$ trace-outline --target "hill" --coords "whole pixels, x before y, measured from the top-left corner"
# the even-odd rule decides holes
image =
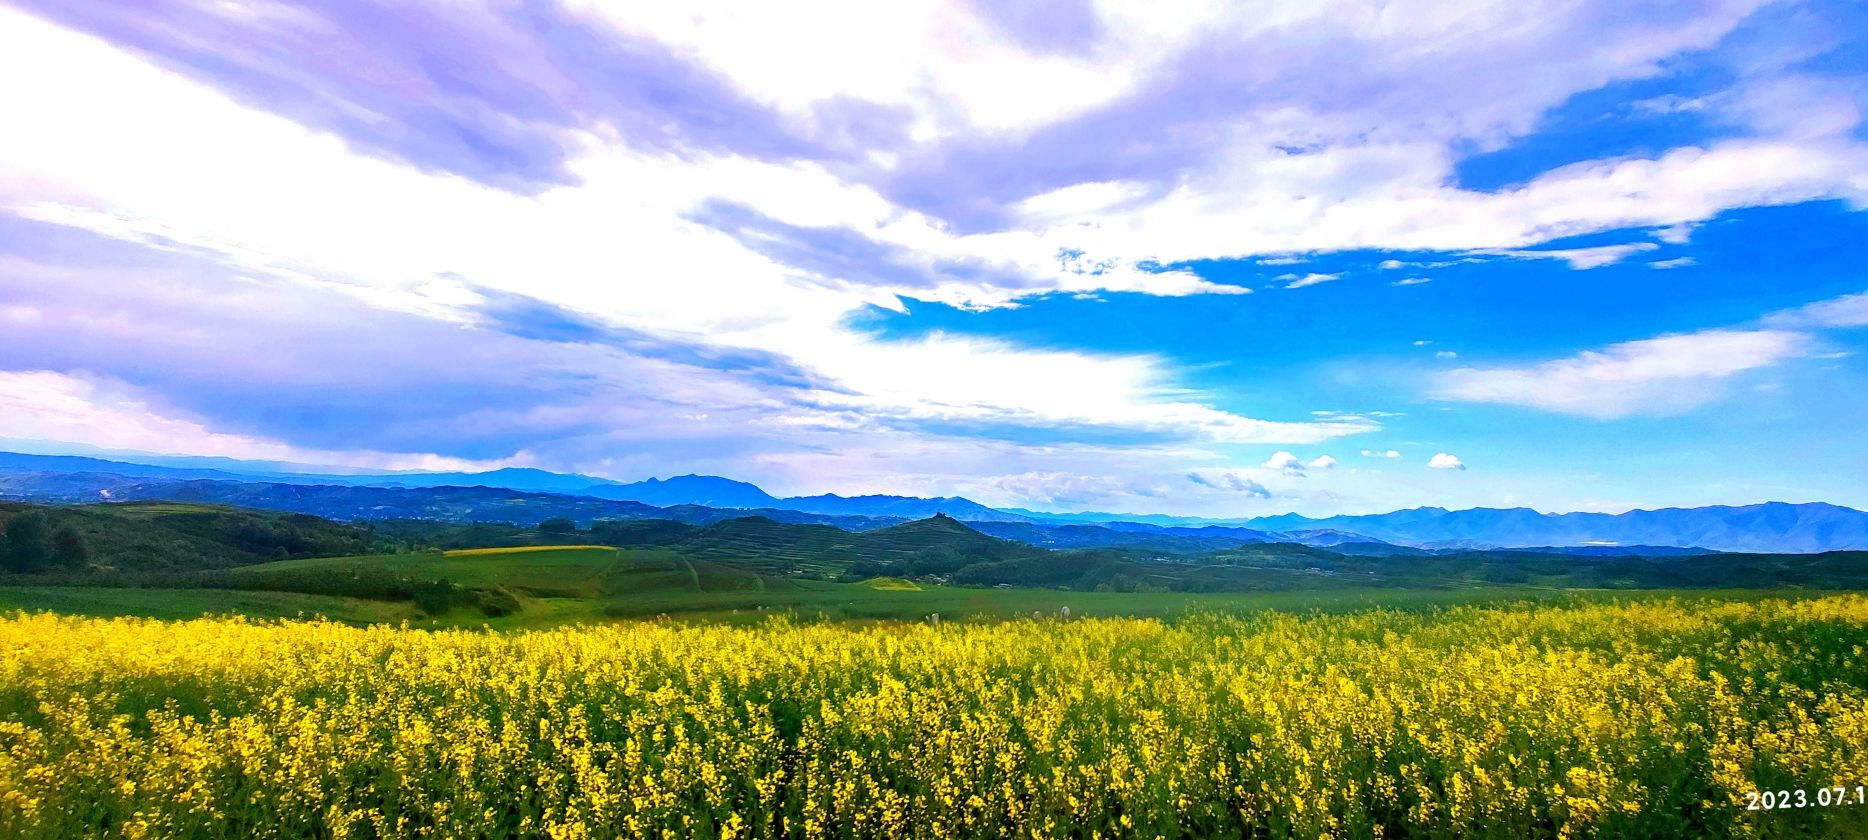
[[[0,501],[0,531],[16,517],[30,511],[46,516],[53,527],[70,526],[85,540],[96,563],[128,571],[146,571],[220,568],[295,557],[370,553],[383,547],[382,541],[368,528],[335,523],[309,515],[248,510],[217,506],[164,503],[136,503],[71,506],[48,506]]]
[[[726,562],[767,573],[789,574],[799,572],[826,577],[871,577],[889,574],[921,575],[950,573],[968,564],[1044,554],[1040,549],[987,536],[946,515],[856,533],[820,525],[781,523],[761,515],[723,521],[694,530],[672,541],[658,535],[643,544],[667,547],[698,559]]]

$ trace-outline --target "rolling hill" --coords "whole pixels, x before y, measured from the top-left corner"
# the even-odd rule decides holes
[[[237,566],[287,558],[368,553],[382,548],[382,541],[368,529],[301,514],[162,502],[72,506],[46,506],[0,501],[0,531],[15,517],[30,510],[46,516],[54,527],[69,525],[81,535],[97,563],[127,571],[195,570]]]

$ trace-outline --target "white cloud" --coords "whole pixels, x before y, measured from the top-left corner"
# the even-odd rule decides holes
[[[1605,420],[1639,414],[1670,414],[1692,409],[1722,396],[1722,381],[1740,372],[1768,367],[1806,353],[1810,337],[1792,331],[1720,329],[1626,342],[1567,358],[1524,367],[1464,368],[1442,374],[1432,394],[1435,399],[1514,405]]]
[[[1681,257],[1672,259],[1649,262],[1648,266],[1653,269],[1662,270],[1693,266],[1698,262],[1692,257]]]
[[[1398,451],[1392,449],[1383,451],[1364,449],[1360,453],[1366,457],[1372,457],[1390,459],[1398,459],[1402,457]]]
[[[1432,278],[1420,277],[1412,277],[1394,281],[1389,285],[1400,287],[1420,285],[1432,282]]]
[[[1633,109],[1649,115],[1662,115],[1703,110],[1709,104],[1706,97],[1690,98],[1674,94],[1668,94],[1632,102]]]
[[[1412,342],[1412,346],[1419,347],[1429,346],[1433,344],[1433,340],[1420,339],[1422,340],[1416,340]]]
[[[1121,506],[1154,495],[1145,487],[1137,488],[1132,480],[1106,475],[1087,475],[1069,472],[1035,470],[1011,475],[989,476],[975,481],[966,490],[970,498],[983,503],[1016,506],[1031,504],[1069,508]]]
[[[1458,353],[1454,351],[1445,350],[1435,352],[1435,357],[1441,359],[1454,359],[1458,357]]]
[[[1186,478],[1193,484],[1211,489],[1240,493],[1254,498],[1269,499],[1273,495],[1269,489],[1255,479],[1234,472],[1205,470],[1189,472]]]
[[[853,339],[839,345],[823,339],[826,355],[818,355],[814,348],[793,351],[791,356],[830,373],[850,392],[824,392],[817,397],[828,404],[920,420],[1111,426],[1181,434],[1230,443],[1312,443],[1378,429],[1376,422],[1357,416],[1298,422],[1276,422],[1251,419],[1208,407],[1166,384],[1167,375],[1163,361],[1147,356],[1106,356],[1076,352],[1026,350],[996,341],[937,334],[917,341],[883,342]]]
[[[1399,260],[1393,259],[1382,260],[1378,267],[1384,270],[1395,270],[1405,267],[1407,264]]]
[[[1685,244],[1690,241],[1694,225],[1687,223],[1681,223],[1657,229],[1652,233],[1656,239],[1665,243],[1677,245]]]
[[[1554,259],[1568,262],[1573,269],[1584,270],[1615,264],[1635,254],[1655,250],[1658,246],[1648,241],[1624,244],[1566,249],[1505,250],[1481,252],[1522,259]]]
[[[1290,475],[1303,475],[1304,465],[1293,453],[1286,451],[1277,451],[1260,466],[1264,469],[1275,471]]]
[[[1850,328],[1868,326],[1868,291],[1813,303],[1798,308],[1772,314],[1763,319],[1768,326],[1796,328]]]
[[[1465,470],[1466,466],[1458,457],[1448,453],[1442,452],[1433,455],[1428,464],[1429,468],[1443,470]]]
[[[1151,61],[1137,50],[1163,42],[1137,38],[1132,46],[1115,45],[1116,55],[1088,53],[1081,57],[1027,52],[995,31],[990,22],[962,7],[931,0],[908,0],[885,7],[851,0],[818,0],[779,8],[770,4],[683,0],[664,2],[565,0],[567,6],[587,11],[627,33],[660,41],[726,75],[738,88],[803,120],[811,118],[814,106],[844,98],[907,108],[918,116],[912,131],[925,141],[967,129],[1019,131],[1061,119],[1128,93]]]
[[[1322,471],[1334,469],[1338,462],[1332,457],[1328,455],[1322,455],[1310,461],[1306,466],[1310,469]]]
[[[0,108],[20,130],[0,133],[0,209],[150,245],[199,251],[274,282],[311,284],[383,307],[463,321],[481,289],[528,295],[651,334],[777,353],[841,385],[825,401],[903,417],[1035,424],[1110,424],[1238,442],[1308,443],[1375,428],[1373,422],[1268,422],[1214,409],[1173,385],[1174,371],[1163,359],[1024,350],[1011,344],[940,337],[892,343],[851,330],[842,319],[867,303],[899,309],[898,293],[965,306],[1002,305],[1024,295],[1048,291],[1245,292],[1179,272],[1145,271],[1121,265],[1089,273],[1058,265],[1055,247],[1020,232],[957,237],[934,219],[894,207],[870,187],[848,183],[816,163],[770,163],[702,152],[680,157],[638,153],[597,131],[566,136],[581,183],[525,196],[360,155],[333,138],[248,107],[115,48],[16,13],[0,10],[0,75],[59,78],[61,84],[0,87]],[[862,230],[928,270],[942,261],[971,261],[985,268],[932,284],[866,285],[777,263],[720,231],[686,219],[692,209],[714,199],[740,202],[791,225]],[[1107,386],[1091,389],[1065,387],[1087,379]]]
[[[1311,273],[1291,280],[1283,287],[1287,289],[1297,289],[1333,281],[1341,277],[1337,274]],[[1295,275],[1286,275],[1290,277]]]

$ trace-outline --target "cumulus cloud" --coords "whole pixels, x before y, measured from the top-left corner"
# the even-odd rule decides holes
[[[1287,451],[1277,451],[1261,465],[1261,468],[1279,472],[1289,475],[1302,475],[1304,470],[1303,462],[1292,453]]]
[[[1321,455],[1311,461],[1306,465],[1308,469],[1322,471],[1334,469],[1338,462],[1332,457],[1328,455]]]
[[[1433,455],[1428,464],[1429,468],[1441,470],[1465,470],[1466,466],[1458,457],[1448,453],[1442,452]]]
[[[1431,396],[1443,400],[1512,405],[1609,420],[1636,414],[1671,414],[1695,408],[1723,395],[1723,381],[1741,372],[1768,367],[1805,354],[1811,344],[1807,334],[1777,329],[1718,329],[1621,343],[1566,358],[1520,367],[1463,368],[1442,374]]]

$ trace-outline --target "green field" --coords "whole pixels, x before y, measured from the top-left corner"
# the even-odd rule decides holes
[[[206,615],[233,615],[264,619],[322,617],[349,624],[394,623],[421,618],[420,613],[411,604],[290,592],[86,587],[38,587],[0,586],[0,613],[48,611],[65,614],[98,617],[135,617],[172,620],[196,618]]]
[[[269,618],[321,615],[343,623],[406,622],[419,627],[539,628],[565,624],[650,619],[750,625],[777,614],[798,620],[872,622],[1001,620],[1070,611],[1073,616],[1173,617],[1196,612],[1239,613],[1270,609],[1298,612],[1344,612],[1372,608],[1406,609],[1513,601],[1567,602],[1659,598],[1681,593],[1670,590],[1614,591],[1447,582],[1430,589],[1356,587],[1318,578],[1319,587],[1219,593],[1157,592],[1089,592],[1063,589],[959,586],[891,578],[845,583],[790,574],[759,573],[735,564],[694,559],[670,550],[570,546],[534,547],[287,560],[222,570],[223,584],[213,588],[0,586],[0,609],[43,610],[94,616],[135,616],[172,619],[222,614]],[[519,606],[509,615],[488,615],[467,605],[426,613],[407,598],[393,595],[394,583],[446,581],[455,586],[508,594]],[[1725,597],[1798,596],[1797,590],[1729,591]],[[343,595],[352,589],[366,597]]]

